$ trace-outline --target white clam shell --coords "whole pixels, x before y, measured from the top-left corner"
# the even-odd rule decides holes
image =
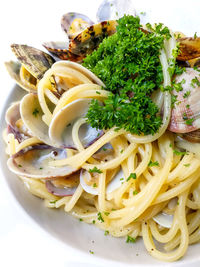
[[[75,62],[64,60],[63,61],[59,61],[55,63],[54,64],[52,68],[56,67],[57,65],[65,67],[69,67],[74,69],[80,72],[88,78],[94,83],[99,85],[105,87],[105,85],[96,75],[86,68],[84,67],[80,64]]]
[[[186,71],[182,74],[176,77],[176,83],[179,83],[185,80],[186,81],[182,85],[183,90],[178,92],[177,93],[174,89],[173,93],[176,97],[177,95],[177,100],[173,109],[172,108],[171,120],[169,126],[169,130],[173,132],[180,133],[186,133],[191,132],[200,128],[200,107],[199,103],[200,99],[200,87],[195,83],[191,81],[196,78],[197,78],[200,83],[200,77],[199,75],[200,73],[192,68],[186,68]],[[193,119],[193,121],[190,126],[186,123],[187,119]],[[185,96],[184,98],[184,94],[190,91],[189,96]]]
[[[82,170],[80,176],[80,183],[83,189],[88,193],[94,195],[98,195],[98,188],[97,188],[92,185],[88,185],[85,181],[85,180],[89,182],[91,179],[91,175],[88,171],[84,170]],[[106,194],[112,193],[115,190],[120,187],[123,181],[124,181],[124,174],[121,168],[120,171],[119,171],[108,185],[106,189]],[[123,180],[120,179],[122,179],[123,177]]]
[[[19,176],[23,176],[38,179],[61,177],[69,175],[76,171],[76,169],[70,166],[56,167],[50,166],[48,163],[53,160],[62,159],[67,157],[65,149],[57,149],[49,146],[43,145],[37,145],[33,147],[19,152],[12,157],[8,159],[7,164],[9,169],[13,172]]]
[[[173,221],[173,215],[171,215],[163,213],[161,213],[157,214],[157,215],[153,217],[153,220],[160,225],[166,228],[171,228]]]
[[[120,18],[124,16],[124,14],[129,15],[133,15],[134,17],[136,13],[131,0],[104,0],[99,7],[97,13],[97,21],[101,22],[102,21],[111,20],[115,20]]]
[[[72,138],[72,131],[73,123],[79,118],[80,118],[84,117],[87,112],[91,100],[89,99],[79,99],[70,103],[64,107],[58,112],[56,114],[53,118],[50,124],[49,129],[49,136],[53,144],[58,147],[73,147],[75,146]],[[80,139],[83,145],[86,146],[92,142],[94,140],[100,135],[100,131],[97,130],[93,128],[89,125],[85,123],[84,125],[80,127],[79,133]]]
[[[37,95],[33,94],[29,94],[24,96],[20,103],[20,112],[22,120],[26,127],[31,133],[32,135],[42,141],[46,144],[51,145],[49,146],[54,145],[48,136],[48,126],[43,122],[42,117],[43,113],[39,103]],[[33,113],[37,108],[38,113],[35,116]]]
[[[14,103],[7,109],[6,113],[5,118],[7,125],[11,125],[13,128],[16,127],[16,122],[21,118],[20,111],[20,102],[16,102]]]

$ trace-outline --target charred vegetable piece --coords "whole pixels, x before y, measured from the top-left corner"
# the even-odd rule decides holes
[[[61,26],[63,30],[67,33],[69,39],[72,39],[78,34],[86,28],[91,25],[94,24],[92,20],[90,20],[90,18],[83,14],[74,12],[70,12],[63,15],[61,21]]]
[[[11,46],[12,50],[16,56],[17,58],[24,66],[36,79],[40,80],[43,76],[46,71],[50,68],[55,61],[51,56],[44,52],[40,50],[26,45],[12,44]]]
[[[66,42],[46,42],[42,44],[47,50],[55,56],[63,60],[68,60],[78,62],[82,60],[82,57],[74,54],[69,51],[68,48],[68,43]]]
[[[93,25],[89,27],[76,36],[70,43],[69,46],[69,51],[74,54],[84,57],[88,54],[89,54],[95,50],[105,37],[109,36],[116,32],[116,28],[117,22],[113,20],[114,21],[104,21],[98,24]]]
[[[176,40],[180,43],[180,52],[178,56],[177,55],[177,60],[184,61],[192,59],[199,57],[200,57],[200,37],[193,38],[191,37],[183,37]]]

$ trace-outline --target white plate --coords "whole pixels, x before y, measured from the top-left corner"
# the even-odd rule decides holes
[[[7,157],[4,152],[5,146],[0,138],[0,148],[4,148],[0,151],[1,167],[12,195],[14,196],[19,206],[23,208],[27,215],[50,235],[63,242],[63,246],[72,247],[88,256],[89,250],[95,251],[92,257],[96,258],[96,265],[103,266],[142,266],[153,265],[165,266],[169,263],[162,263],[149,256],[141,240],[139,240],[134,244],[126,244],[124,238],[113,238],[109,236],[104,236],[104,232],[92,225],[88,225],[75,219],[68,215],[62,210],[54,210],[45,208],[43,202],[38,198],[31,195],[24,187],[21,181],[13,174],[8,171],[6,164]],[[183,31],[187,34],[192,34],[199,30],[200,21],[198,13],[200,9],[200,2],[196,2],[189,6],[187,1],[169,1],[165,2],[161,1],[144,1],[135,1],[135,6],[140,10],[149,12],[151,21],[163,22],[175,30],[179,30]],[[200,244],[190,246],[184,258],[172,265],[175,266],[200,266],[200,253],[199,255]],[[4,114],[6,109],[11,102],[21,98],[24,91],[20,89],[16,86],[13,90],[11,95],[7,99],[4,110],[1,117],[1,121],[4,122]],[[0,132],[5,127],[5,123],[1,123],[1,127]],[[90,1],[85,1],[88,6]]]

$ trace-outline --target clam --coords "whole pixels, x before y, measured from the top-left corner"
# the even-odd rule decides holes
[[[77,62],[79,62],[84,58],[80,57],[82,56],[76,55],[72,53],[68,50],[69,45],[68,42],[61,42],[59,41],[55,42],[51,41],[53,42],[47,42],[43,43],[43,45],[50,53],[59,58],[63,60],[69,60]]]
[[[50,124],[49,129],[49,136],[53,144],[57,147],[71,147],[76,148],[72,138],[72,130],[73,126],[77,119],[84,118],[87,112],[91,99],[79,99],[72,102],[59,110],[53,118]],[[102,131],[97,130],[93,128],[85,122],[79,127],[79,137],[83,146],[86,147],[95,141],[99,137],[102,135]]]
[[[62,65],[64,67],[69,67],[74,69],[80,72],[88,78],[92,82],[101,86],[105,87],[105,85],[96,75],[86,68],[82,66],[82,65],[75,62],[69,61],[61,61],[54,63],[53,67],[56,67],[57,65],[61,66]]]
[[[72,39],[78,34],[82,31],[89,26],[90,26],[95,23],[88,17],[87,16],[80,13],[72,12],[71,12],[63,15],[61,21],[61,26],[68,36],[69,39]]]
[[[200,128],[200,107],[199,103],[200,97],[200,76],[198,71],[191,68],[186,68],[186,71],[182,74],[175,78],[176,83],[181,83],[182,87],[182,91],[176,92],[178,91],[173,90],[173,94],[177,97],[176,100],[175,106],[172,110],[171,119],[169,126],[169,130],[173,132],[180,133],[188,133],[196,130]]]
[[[183,61],[189,60],[200,57],[200,37],[183,37],[176,40],[180,43],[180,52],[178,56],[177,57],[178,60]]]
[[[31,136],[27,129],[23,123],[21,119],[20,108],[20,102],[15,102],[7,109],[6,113],[5,118],[8,128],[8,133],[10,133],[14,134],[15,139],[17,139],[19,143]]]
[[[5,65],[8,72],[12,79],[13,78],[17,84],[25,90],[29,92],[33,92],[36,91],[37,79],[22,66],[21,63],[12,61],[8,61],[10,62],[5,62]]]
[[[38,179],[47,179],[59,177],[67,176],[78,170],[70,166],[58,167],[51,167],[48,163],[53,160],[62,159],[67,158],[66,150],[62,149],[55,148],[47,145],[34,145],[36,146],[26,148],[20,151],[7,160],[7,164],[9,169],[13,172],[19,176],[28,177]]]
[[[98,195],[98,186],[96,182],[95,182],[98,177],[98,173],[95,177],[94,173],[93,175],[87,171],[82,169],[80,175],[80,183],[84,190],[88,193],[94,195]],[[114,191],[122,185],[122,184],[125,180],[123,171],[120,169],[107,186],[106,190],[106,194],[112,193]]]
[[[198,129],[198,130],[183,134],[182,133],[182,138],[183,138],[190,142],[196,143],[200,143],[200,129]]]
[[[69,51],[74,54],[84,57],[88,54],[89,54],[95,50],[105,37],[109,36],[116,32],[116,27],[117,23],[114,19],[109,21],[103,21],[97,24],[95,24],[87,28],[80,33],[73,39],[71,41],[69,45]]]
[[[171,228],[171,227],[173,223],[173,215],[170,215],[162,212],[153,217],[153,220],[160,225],[166,228]]]
[[[124,14],[128,15],[132,15],[135,16],[136,14],[136,13],[131,0],[104,0],[99,7],[96,15],[97,17],[97,21],[101,22],[102,21],[111,20],[115,20],[120,18],[125,15]]]
[[[43,112],[40,106],[37,95],[31,93],[26,95],[22,98],[22,99],[20,103],[20,111],[23,123],[33,136],[37,137],[38,139],[51,146],[53,145],[52,141],[49,139],[48,134],[48,126],[42,121]]]

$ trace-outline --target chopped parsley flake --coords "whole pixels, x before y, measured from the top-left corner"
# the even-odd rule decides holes
[[[104,212],[104,213],[107,217],[110,213],[111,212]]]
[[[177,102],[177,95],[173,95],[172,93],[171,98],[171,107],[173,108],[174,107],[176,102]]]
[[[137,195],[138,193],[138,191],[134,190],[133,193],[133,195]]]
[[[94,224],[97,222],[94,220],[91,222]]]
[[[194,89],[195,88],[195,84],[198,86],[200,86],[200,82],[196,76],[193,80],[192,78],[191,85]]]
[[[193,69],[199,72],[200,72],[200,68],[199,68],[196,66],[194,66]]]
[[[54,204],[58,201],[57,200],[54,200],[50,201],[50,204]]]
[[[136,178],[136,173],[131,173],[127,179],[126,181],[129,181],[132,177],[132,179],[136,179],[137,177]]]
[[[90,250],[89,249],[90,254],[94,254],[94,252]]]
[[[126,241],[126,243],[135,243],[136,241],[136,239],[128,235]]]
[[[104,222],[104,220],[102,216],[101,212],[98,212],[97,216],[98,214],[98,220],[102,222]]]
[[[94,173],[95,172],[100,174],[101,173],[103,172],[95,166],[93,169],[89,169],[90,174],[91,173]]]
[[[101,93],[99,91],[95,91],[97,92],[95,93],[100,95]]]
[[[188,125],[191,126],[194,121],[194,118],[190,118],[192,119],[188,119],[184,122]]]
[[[179,150],[173,150],[173,153],[176,155],[180,156],[187,155],[187,152],[177,151]]]
[[[107,149],[105,148],[103,148],[103,151],[107,151]]]
[[[191,92],[190,89],[188,92],[187,90],[183,96],[183,98],[188,98],[186,97],[190,96]]]
[[[152,162],[151,159],[148,165],[149,167],[158,166],[159,166],[159,162],[158,161]]]
[[[81,219],[80,217],[79,221],[83,221],[82,217]]]
[[[197,32],[195,32],[194,37],[195,40],[197,37]]]
[[[192,164],[184,164],[185,167],[188,167]]]
[[[104,233],[105,236],[109,235],[109,231],[107,229]]]
[[[23,166],[20,164],[18,164],[18,167],[21,168]]]
[[[36,107],[32,113],[36,118],[39,113],[39,111]]]
[[[93,187],[96,188],[97,186],[96,182],[95,184],[94,182]]]
[[[162,67],[159,58],[160,51],[163,47],[164,39],[168,39],[171,37],[169,29],[161,24],[156,25],[154,29],[150,24],[146,25],[153,30],[147,34],[142,31],[139,17],[129,16],[125,16],[118,20],[117,31],[116,33],[104,39],[97,49],[85,58],[83,65],[87,68],[91,70],[104,82],[106,86],[103,90],[108,90],[110,93],[107,99],[103,100],[103,105],[96,100],[92,100],[88,111],[86,115],[87,120],[93,128],[102,129],[109,129],[115,126],[118,129],[124,129],[129,132],[140,135],[154,134],[158,131],[162,123],[162,119],[157,106],[151,99],[151,95],[153,91],[160,87],[163,81]]]
[[[120,152],[122,154],[124,152],[123,148]]]
[[[186,108],[189,109],[190,107],[189,103],[188,105],[187,103]]]

